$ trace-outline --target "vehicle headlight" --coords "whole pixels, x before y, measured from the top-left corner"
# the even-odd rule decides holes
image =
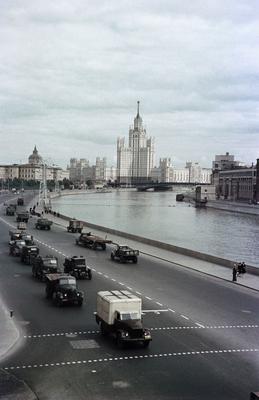
[[[63,298],[63,294],[62,293],[58,293],[58,297],[61,298]]]
[[[144,331],[144,336],[150,336],[150,332],[148,331]]]
[[[123,337],[128,337],[129,335],[129,333],[125,331],[122,331],[121,334]]]
[[[67,297],[67,293],[64,293],[64,297]],[[63,298],[63,295],[62,296]]]

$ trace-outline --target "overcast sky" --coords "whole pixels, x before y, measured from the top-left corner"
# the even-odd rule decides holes
[[[0,0],[0,163],[26,162],[35,144],[44,159],[65,167],[71,157],[87,158],[94,163],[96,156],[106,156],[110,165],[116,165],[116,142],[118,136],[128,136],[128,130],[136,114],[136,102],[140,100],[141,114],[149,136],[155,136],[156,161],[161,157],[171,157],[174,165],[183,166],[186,160],[198,161],[205,167],[209,167],[216,154],[224,154],[227,150],[239,160],[249,163],[254,162],[259,154],[259,0],[253,0],[95,0]]]

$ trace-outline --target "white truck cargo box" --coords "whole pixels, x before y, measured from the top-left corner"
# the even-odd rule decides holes
[[[125,290],[116,290],[112,291],[102,291],[97,293],[97,315],[104,321],[111,326],[113,324],[117,312],[123,313],[124,312],[134,312],[136,319],[141,319],[142,299],[138,297],[130,292]]]

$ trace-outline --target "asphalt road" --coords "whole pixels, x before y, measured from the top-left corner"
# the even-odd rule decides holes
[[[34,228],[35,219],[30,220],[29,229],[37,240],[42,255],[49,254],[58,255],[61,266],[65,256],[84,255],[93,270],[93,281],[79,281],[79,288],[85,292],[85,301],[82,308],[74,307],[57,308],[45,299],[45,285],[32,279],[30,266],[22,265],[19,260],[8,255],[8,238],[9,224],[15,226],[14,217],[6,217],[2,211],[0,218],[0,289],[6,303],[14,312],[22,333],[22,339],[15,353],[1,363],[1,368],[24,380],[35,392],[40,400],[81,399],[105,400],[116,399],[144,400],[195,399],[249,399],[249,393],[259,389],[258,373],[259,369],[259,294],[248,289],[235,286],[232,282],[225,282],[192,270],[182,269],[176,265],[146,256],[141,256],[137,265],[111,262],[109,248],[106,252],[80,248],[75,245],[75,236],[54,225],[51,231],[39,231]],[[101,290],[127,289],[140,295],[143,299],[144,325],[151,329],[153,340],[148,349],[133,347],[118,349],[111,339],[101,337],[94,316],[96,308],[96,293]]]

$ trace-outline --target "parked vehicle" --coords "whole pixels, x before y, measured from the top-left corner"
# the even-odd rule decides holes
[[[76,244],[81,246],[88,247],[93,249],[97,249],[99,247],[103,250],[107,249],[106,248],[106,244],[111,243],[113,242],[110,240],[104,239],[95,235],[92,235],[91,232],[87,232],[89,233],[82,233],[76,240]]]
[[[142,300],[134,294],[125,290],[117,290],[113,291],[102,291],[97,293],[97,304],[96,321],[99,326],[100,323],[100,329],[103,336],[109,334],[115,338],[118,346],[122,346],[127,343],[140,343],[142,346],[147,347],[152,339],[150,333],[147,329],[143,328],[141,312],[142,310]]]
[[[84,257],[80,256],[81,257],[74,256],[69,258],[65,258],[64,267],[64,272],[69,274],[73,276],[77,279],[86,279],[91,280],[92,278],[92,272],[90,268],[86,265],[86,261]]]
[[[15,256],[19,256],[21,255],[22,247],[26,246],[26,244],[24,240],[16,240],[14,241],[10,241],[9,244],[9,255]]]
[[[139,254],[139,252],[138,250],[134,250],[127,246],[123,245],[116,245],[116,247],[111,253],[111,259],[120,261],[122,263],[132,261],[130,262],[137,263]]]
[[[81,233],[83,229],[83,223],[84,222],[80,221],[74,219],[69,221],[69,227],[68,225],[67,230],[68,232],[77,233]]]
[[[17,201],[17,205],[19,206],[23,206],[24,204],[24,199],[22,198],[18,198]]]
[[[46,296],[48,299],[52,299],[55,305],[61,306],[64,304],[75,304],[82,307],[83,301],[83,296],[84,298],[83,292],[77,290],[76,281],[75,277],[68,274],[46,274]]]
[[[61,273],[61,272],[58,266],[58,261],[57,257],[49,255],[43,256],[38,255],[37,257],[33,259],[32,264],[32,276],[44,282],[46,281],[46,275],[49,274]]]
[[[53,223],[52,221],[47,219],[48,218],[38,218],[36,223],[35,225],[36,229],[45,230],[50,230]]]
[[[11,204],[7,206],[6,209],[6,215],[9,216],[14,216],[16,211],[16,205]]]
[[[20,256],[21,258],[21,262],[31,265],[33,261],[33,260],[39,253],[39,249],[37,246],[33,245],[26,245],[22,247]]]
[[[17,215],[16,221],[19,222],[25,222],[27,223],[29,219],[29,213],[28,211],[24,211],[22,212],[18,212]]]

